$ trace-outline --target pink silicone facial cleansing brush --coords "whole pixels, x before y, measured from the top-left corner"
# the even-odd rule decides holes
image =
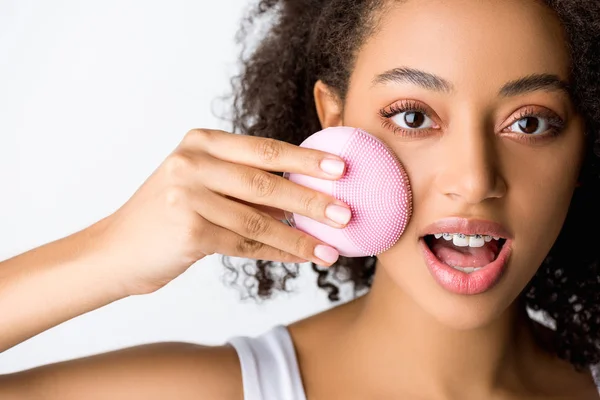
[[[361,257],[377,255],[393,246],[401,236],[412,214],[412,195],[408,178],[403,166],[393,152],[380,140],[360,129],[349,127],[331,127],[313,134],[300,144],[301,147],[317,149],[340,156],[346,163],[346,172],[342,178],[331,181],[293,173],[285,173],[284,177],[293,182],[318,191],[329,194],[350,206],[352,217],[347,226],[342,229],[331,227],[299,214],[285,213],[288,224],[329,244],[338,250],[340,255],[348,257]]]

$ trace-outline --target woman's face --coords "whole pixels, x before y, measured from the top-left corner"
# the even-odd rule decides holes
[[[386,10],[379,28],[360,49],[352,75],[342,118],[343,125],[360,127],[384,141],[397,154],[410,178],[413,195],[413,216],[403,235],[396,245],[378,257],[378,275],[392,291],[399,289],[440,321],[458,328],[470,328],[484,325],[506,310],[532,277],[552,246],[563,224],[577,180],[583,157],[584,127],[560,81],[568,82],[570,62],[560,23],[552,12],[536,1],[508,0],[410,0]],[[420,244],[426,226],[448,217],[487,220],[501,224],[510,236],[512,252],[500,278],[479,293],[460,294],[441,285],[429,271]],[[471,253],[494,252],[487,243],[484,248],[451,248],[438,240],[451,258],[466,254],[465,262],[473,262]]]

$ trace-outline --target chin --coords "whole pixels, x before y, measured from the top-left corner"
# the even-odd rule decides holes
[[[476,296],[465,296],[443,293],[439,296],[415,299],[428,314],[441,324],[453,330],[472,330],[485,328],[491,324],[503,315],[513,303],[514,298],[493,290],[485,294]],[[431,301],[438,298],[442,301]]]
[[[514,304],[519,294],[536,271],[529,271],[527,275],[514,273],[518,271],[525,271],[510,264],[515,264],[513,260],[507,264],[507,269],[494,285],[477,294],[461,294],[451,290],[440,284],[429,270],[418,250],[407,252],[398,248],[394,252],[380,255],[379,260],[380,266],[390,283],[400,289],[401,297],[401,302],[416,308],[439,323],[453,330],[469,330],[485,328],[504,315]],[[413,310],[407,310],[411,315]],[[398,260],[404,260],[401,264]]]

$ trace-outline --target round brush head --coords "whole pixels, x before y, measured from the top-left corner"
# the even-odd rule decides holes
[[[393,246],[401,236],[412,214],[412,195],[408,178],[403,166],[393,152],[380,140],[360,129],[348,127],[335,127],[322,130],[308,137],[300,146],[320,150],[340,156],[346,162],[346,172],[342,178],[331,181],[293,173],[285,173],[284,177],[293,182],[330,195],[350,206],[352,214],[350,222],[342,229],[331,227],[299,214],[286,213],[286,219],[289,225],[315,237],[337,249],[340,255],[347,257],[358,257],[373,256],[381,253]]]

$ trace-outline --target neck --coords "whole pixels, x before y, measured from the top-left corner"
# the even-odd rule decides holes
[[[486,325],[472,329],[455,329],[439,322],[400,290],[385,273],[385,268],[378,268],[371,290],[357,305],[359,309],[351,328],[347,331],[356,355],[368,368],[366,379],[372,379],[374,387],[398,387],[399,381],[406,381],[405,387],[423,388],[431,398],[449,398],[457,396],[466,389],[465,382],[469,382],[469,393],[490,393],[497,387],[515,384],[519,371],[523,369],[523,360],[531,359],[535,350],[529,319],[525,311],[515,302],[499,317]],[[419,388],[419,395],[426,394]]]

